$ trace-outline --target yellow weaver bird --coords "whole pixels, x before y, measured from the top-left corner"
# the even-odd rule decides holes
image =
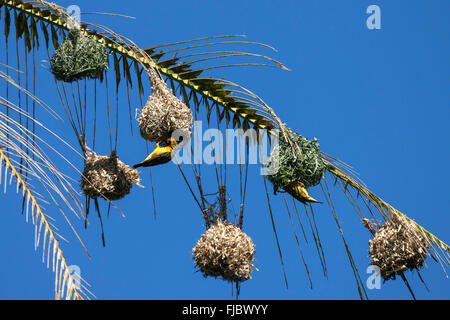
[[[283,189],[296,199],[301,202],[303,203],[310,202],[317,203],[321,203],[313,198],[309,195],[307,189],[305,188],[303,183],[299,180],[297,181],[292,183],[284,187]]]
[[[164,141],[157,143],[156,147],[146,159],[140,163],[133,165],[133,168],[144,167],[148,167],[166,163],[172,159],[172,153],[173,149],[177,146],[177,142],[174,138],[169,138]]]

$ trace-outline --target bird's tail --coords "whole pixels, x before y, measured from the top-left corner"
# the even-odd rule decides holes
[[[142,163],[137,163],[139,164],[135,164],[131,167],[134,169],[144,166],[143,165]]]

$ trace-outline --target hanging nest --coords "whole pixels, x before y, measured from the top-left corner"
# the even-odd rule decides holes
[[[298,134],[288,129],[288,133],[292,144],[280,138],[280,143],[273,150],[268,160],[267,166],[271,167],[272,165],[276,168],[278,165],[278,170],[272,174],[268,175],[268,179],[274,186],[275,191],[286,186],[298,181],[301,181],[306,188],[317,185],[320,181],[325,171],[325,166],[321,156],[319,145],[316,138],[309,140]]]
[[[81,183],[81,187],[84,193],[91,198],[96,198],[100,196],[109,200],[118,200],[129,194],[133,184],[139,184],[140,178],[137,170],[128,166],[118,159],[116,152],[114,151],[108,156],[99,156],[94,153],[86,160]]]
[[[380,272],[384,280],[395,279],[396,275],[400,275],[407,270],[417,269],[422,267],[426,257],[429,253],[428,249],[430,245],[428,240],[412,221],[407,220],[395,214],[381,226],[378,227],[375,233],[369,221],[363,221],[364,225],[374,234],[374,239],[369,241],[369,252],[373,265],[380,267]]]
[[[62,43],[56,50],[50,62],[51,64],[51,71],[57,79],[67,82],[75,81],[87,77],[92,79],[100,77],[105,69],[108,67],[108,54],[104,45],[95,40],[89,36],[85,36],[78,30],[74,29],[74,30],[69,31],[68,35]]]
[[[190,137],[193,120],[193,116],[191,110],[182,101],[178,99],[161,79],[155,75],[150,75],[152,84],[152,94],[143,108],[137,120],[140,128],[140,133],[143,138],[155,142],[162,141],[170,137],[173,131],[178,130],[184,131],[186,136]]]
[[[220,219],[204,233],[193,249],[194,259],[195,263],[205,277],[211,276],[214,277],[219,277],[227,281],[244,281],[251,278],[252,269],[258,270],[253,264],[255,251],[253,241],[239,228],[233,224],[228,222],[222,222]]]

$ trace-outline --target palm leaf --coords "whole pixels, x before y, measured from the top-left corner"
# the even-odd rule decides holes
[[[60,172],[46,154],[44,147],[49,149],[61,156],[68,164],[73,165],[56,150],[56,146],[51,144],[48,139],[44,140],[12,117],[17,114],[33,123],[33,127],[41,128],[74,151],[67,143],[23,110],[6,99],[0,96],[0,105],[7,107],[8,114],[0,112],[0,183],[3,183],[6,193],[9,173],[9,184],[15,178],[17,194],[22,188],[23,204],[23,209],[26,213],[25,217],[28,223],[29,215],[35,227],[35,249],[37,249],[41,240],[41,235],[44,234],[42,240],[43,262],[47,251],[47,265],[50,265],[49,261],[52,257],[52,268],[55,273],[55,299],[80,299],[87,298],[90,293],[84,285],[80,283],[81,279],[77,279],[71,274],[65,257],[60,247],[58,238],[62,238],[55,230],[43,208],[41,203],[49,203],[43,199],[48,197],[58,208],[84,247],[84,245],[62,209],[62,204],[66,205],[69,210],[77,215],[82,212],[76,193],[70,182],[70,178]],[[46,108],[50,115],[58,117],[48,106],[20,86],[0,70],[0,79],[12,85],[42,106]],[[32,185],[33,180],[37,181],[46,192],[46,196],[37,193]]]
[[[147,69],[153,69],[173,83],[177,83],[179,92],[183,96],[186,104],[193,98],[196,110],[202,102],[206,107],[208,119],[212,108],[216,107],[218,112],[218,122],[225,120],[227,124],[232,120],[233,126],[248,129],[251,125],[256,129],[267,130],[270,134],[279,129],[286,139],[284,125],[271,108],[252,92],[232,82],[216,77],[208,77],[204,75],[206,71],[217,70],[225,67],[266,66],[287,69],[279,62],[266,56],[239,50],[219,50],[203,52],[192,52],[192,50],[201,50],[224,45],[252,45],[270,47],[266,45],[247,41],[216,41],[216,39],[232,38],[237,36],[222,36],[196,39],[155,46],[143,50],[129,40],[102,26],[84,23],[81,30],[86,35],[90,35],[97,41],[103,44],[113,53],[116,78],[116,90],[118,90],[121,76],[126,78],[126,83],[132,85],[130,74],[133,69],[138,81],[139,92],[143,94],[142,72]],[[8,38],[11,20],[9,10],[13,8],[16,28],[16,38],[23,37],[27,46],[35,46],[38,42],[37,32],[28,29],[33,28],[34,23],[27,23],[27,17],[41,21],[41,28],[48,48],[50,39],[47,27],[51,28],[51,39],[55,48],[58,44],[58,35],[56,30],[69,30],[67,15],[61,7],[42,1],[37,4],[24,2],[19,0],[0,0],[0,5],[5,5],[5,38]],[[347,194],[350,186],[365,200],[374,205],[383,217],[395,214],[401,215],[408,219],[405,215],[374,194],[365,186],[354,178],[346,165],[323,153],[322,157],[325,163],[327,171],[343,184],[343,192]],[[439,260],[447,264],[450,247],[427,230],[415,223],[433,245],[443,249],[444,258]],[[264,59],[266,63],[255,63],[251,62],[239,63],[232,62],[225,64],[206,66],[201,65],[225,58],[250,57]],[[120,63],[122,63],[122,76],[120,72]],[[229,113],[235,114],[232,118]],[[30,37],[35,40],[30,42]],[[172,85],[174,92],[176,87]]]
[[[243,102],[239,103],[225,91],[221,91],[224,87],[237,88],[236,84],[230,82],[226,83],[217,79],[211,78],[207,80],[198,78],[206,69],[248,65],[259,66],[263,65],[286,69],[280,62],[262,55],[235,52],[233,56],[255,56],[268,60],[274,64],[249,63],[239,64],[226,64],[207,68],[191,69],[188,62],[177,63],[179,59],[173,56],[162,61],[158,62],[162,57],[183,50],[193,49],[193,46],[155,53],[154,51],[158,46],[144,50],[140,49],[131,41],[102,26],[91,24],[85,24],[81,31],[86,35],[90,35],[113,52],[124,57],[123,60],[130,59],[140,71],[136,73],[140,79],[143,68],[154,68],[162,75],[203,96],[215,103],[232,112],[236,112],[236,108],[252,107]],[[50,25],[53,45],[57,48],[58,38],[55,27],[61,30],[69,30],[67,19],[62,10],[55,10],[55,5],[40,6],[18,0],[1,0],[5,6],[23,14],[18,22],[18,26],[22,26],[23,15],[30,16],[43,22],[41,26],[44,34],[48,34],[46,23]],[[269,130],[275,127],[275,121],[268,121],[258,117],[258,110],[253,107],[256,112],[252,115],[246,114],[245,122],[251,123],[258,128]],[[229,42],[217,42],[196,46],[212,46],[224,44],[253,44],[272,48],[263,44],[245,41],[231,41]],[[99,28],[99,31],[88,29],[87,25]],[[122,67],[130,69],[132,63],[128,62]],[[209,39],[205,38],[186,41],[183,43]],[[255,99],[248,93],[244,94],[249,97]],[[214,57],[219,59],[220,52]],[[48,35],[45,41],[48,47]],[[18,30],[22,32],[22,27]]]
[[[44,212],[38,199],[25,181],[17,168],[3,150],[0,150],[0,162],[6,167],[4,174],[5,179],[4,183],[6,187],[6,182],[9,168],[11,178],[15,177],[18,188],[22,188],[24,197],[27,202],[27,220],[28,218],[28,209],[31,205],[31,213],[33,224],[36,226],[35,247],[38,247],[43,228],[44,235],[43,240],[43,263],[45,260],[45,252],[47,244],[47,266],[49,266],[49,260],[52,259],[52,268],[55,273],[55,299],[70,299],[79,300],[88,297],[84,291],[89,291],[82,284],[78,284],[80,279],[75,279],[71,273],[69,267],[61,249],[55,233]]]
[[[446,256],[450,258],[450,247],[444,242],[439,239],[416,222],[389,204],[369,190],[366,186],[359,182],[352,175],[346,171],[344,166],[334,159],[323,153],[323,157],[327,170],[344,184],[346,189],[348,185],[356,190],[360,194],[366,197],[367,200],[374,205],[383,217],[387,218],[391,215],[395,214],[403,217],[408,220],[413,222],[419,230],[421,230],[432,244],[447,251]],[[447,257],[444,261],[450,262]]]

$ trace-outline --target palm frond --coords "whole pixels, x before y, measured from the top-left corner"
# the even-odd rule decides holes
[[[349,173],[345,173],[345,168],[340,164],[324,153],[323,158],[327,169],[335,178],[340,180],[343,184],[343,191],[345,193],[349,186],[356,190],[358,196],[362,196],[374,206],[384,219],[388,219],[391,215],[398,215],[412,222],[417,228],[423,232],[432,245],[440,261],[445,265],[450,265],[450,246],[448,245],[416,222],[377,196]],[[438,250],[442,252],[442,257],[438,254]]]
[[[66,240],[56,232],[56,227],[49,221],[51,217],[46,214],[42,204],[49,203],[45,198],[49,198],[56,206],[86,251],[86,248],[63,210],[63,204],[78,217],[83,214],[77,193],[69,181],[71,179],[60,171],[46,154],[45,147],[49,149],[62,157],[66,163],[73,167],[72,163],[57,150],[57,145],[50,142],[49,138],[43,139],[32,130],[14,119],[14,114],[26,119],[26,123],[31,122],[34,128],[38,127],[43,129],[51,136],[62,142],[72,150],[76,152],[70,145],[38,121],[19,106],[15,105],[4,97],[0,97],[0,104],[6,108],[7,114],[0,112],[0,173],[4,175],[0,179],[0,183],[4,183],[5,193],[7,188],[9,170],[9,184],[16,179],[16,193],[22,188],[23,204],[23,209],[27,223],[31,214],[31,219],[35,227],[35,250],[39,245],[43,230],[43,258],[47,248],[47,262],[52,254],[52,267],[55,274],[55,299],[77,299],[88,298],[90,293],[85,286],[80,283],[81,279],[76,279],[71,273],[59,243],[60,240]],[[40,105],[46,106],[33,95],[24,89],[11,78],[0,72],[0,79],[12,85],[29,97],[38,101]],[[45,195],[40,194],[34,189],[33,182],[34,180],[43,188]],[[4,174],[1,170],[5,167]]]
[[[47,216],[39,203],[33,192],[23,178],[4,151],[0,149],[0,163],[5,167],[4,176],[4,181],[0,179],[5,185],[6,189],[8,170],[10,171],[10,178],[15,177],[18,188],[22,188],[23,192],[23,196],[26,200],[26,217],[27,221],[29,209],[31,206],[31,217],[32,221],[35,226],[35,249],[39,246],[40,239],[42,232],[42,227],[44,232],[43,241],[43,261],[44,263],[45,251],[47,247],[47,261],[52,258],[52,269],[55,274],[55,299],[73,299],[78,300],[88,298],[86,292],[90,292],[83,284],[70,273],[69,267],[61,249],[56,234],[51,225],[47,220]]]
[[[207,43],[164,51],[156,53],[155,50],[159,48],[197,41],[202,41],[233,36],[221,36],[201,38],[164,45],[156,46],[143,50],[131,41],[107,28],[96,24],[82,23],[82,32],[86,35],[90,35],[120,57],[124,70],[128,70],[124,76],[130,81],[129,72],[134,63],[139,82],[141,82],[142,70],[152,68],[169,79],[177,82],[183,87],[197,93],[224,108],[231,111],[238,106],[242,108],[250,106],[243,102],[238,102],[225,91],[221,91],[224,87],[233,84],[217,81],[213,78],[200,80],[200,75],[206,70],[216,69],[221,67],[263,65],[284,69],[288,69],[282,63],[266,56],[253,53],[230,51],[229,57],[243,56],[260,58],[268,61],[272,64],[250,63],[244,63],[240,64],[230,63],[224,65],[193,69],[189,68],[192,63],[196,64],[202,61],[184,62],[178,63],[179,59],[174,54],[181,51],[220,45],[252,45],[265,47],[274,50],[273,48],[265,44],[247,41],[226,41]],[[5,6],[23,14],[22,16],[18,16],[16,25],[21,35],[27,27],[24,23],[24,15],[28,16],[41,21],[41,28],[48,48],[50,39],[49,26],[51,30],[51,40],[55,48],[58,46],[58,35],[54,27],[63,30],[69,30],[68,17],[60,7],[41,1],[37,4],[15,0],[2,0]],[[239,117],[246,117],[242,120],[248,127],[250,123],[256,127],[262,129],[271,129],[275,127],[273,122],[261,119],[257,111],[253,114],[238,113]],[[219,52],[214,55],[216,59],[222,58]],[[5,26],[10,23],[5,18]],[[117,81],[121,76],[117,73]],[[88,26],[98,29],[88,29]],[[115,68],[116,72],[121,68]],[[164,55],[165,59],[161,60]]]
[[[225,67],[269,66],[286,70],[287,69],[282,63],[265,55],[244,51],[242,45],[275,50],[267,45],[249,41],[230,41],[226,39],[240,37],[235,35],[229,35],[201,38],[160,45],[142,49],[130,40],[101,25],[83,22],[80,31],[103,44],[113,53],[117,92],[123,76],[128,89],[133,83],[132,73],[137,77],[139,93],[143,94],[142,72],[149,70],[154,70],[167,79],[175,94],[180,94],[188,106],[190,101],[197,112],[200,105],[205,106],[208,120],[213,109],[216,108],[218,124],[225,119],[226,125],[232,121],[233,127],[251,128],[267,130],[269,134],[275,134],[279,129],[283,138],[290,143],[292,148],[296,147],[290,140],[286,133],[287,127],[270,107],[264,101],[251,91],[233,82],[222,79],[218,76],[205,76],[206,71],[212,72]],[[5,5],[5,38],[8,39],[11,21],[10,10],[14,11],[14,23],[16,27],[16,39],[23,38],[26,48],[30,49],[38,45],[37,21],[41,22],[40,26],[48,49],[50,41],[56,49],[60,36],[70,29],[68,16],[61,7],[44,1],[26,2],[19,0],[0,0],[0,6]],[[326,154],[322,154],[326,169],[336,180],[358,213],[362,215],[353,199],[360,197],[370,211],[369,203],[373,205],[386,220],[390,215],[399,215],[411,221],[411,219],[374,194],[360,181],[354,176],[354,172],[348,166]],[[450,247],[420,225],[414,222],[429,240],[443,267],[449,264]],[[361,296],[365,296],[360,287],[361,282],[342,231],[341,233]],[[340,225],[330,197],[327,191],[326,197],[340,230]],[[223,46],[237,46],[237,50],[221,50],[201,51]],[[263,60],[238,62],[233,59],[252,58]],[[209,64],[224,59],[234,60],[219,65]],[[200,170],[194,166],[194,175],[199,175]],[[350,186],[356,192],[356,196],[350,193]],[[200,209],[204,205],[196,199]]]

